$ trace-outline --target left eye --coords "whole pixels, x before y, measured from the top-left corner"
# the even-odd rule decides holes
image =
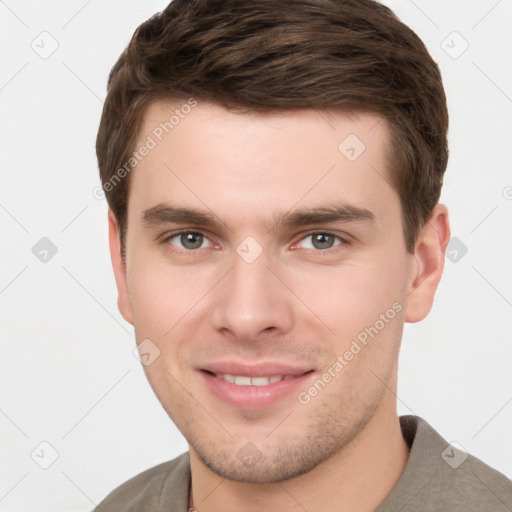
[[[299,242],[304,248],[322,250],[329,249],[335,246],[340,245],[344,241],[338,236],[331,233],[317,232],[318,233],[313,233],[306,236]]]
[[[199,249],[210,245],[209,241],[203,234],[196,232],[189,232],[184,232],[178,233],[169,237],[168,241],[174,245],[177,245],[173,240],[177,239],[179,244],[181,244],[181,248],[189,250]],[[206,243],[208,245],[202,245]]]

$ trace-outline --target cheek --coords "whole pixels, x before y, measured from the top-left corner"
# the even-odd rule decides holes
[[[128,286],[132,307],[138,342],[145,338],[159,340],[162,350],[168,350],[170,345],[165,341],[187,328],[192,318],[201,310],[202,300],[215,283],[215,274],[211,268],[171,265],[167,262],[156,258],[148,259],[142,254],[133,259],[132,273],[128,268]]]
[[[330,329],[336,333],[336,339],[347,340],[357,335],[359,331],[373,324],[396,303],[400,304],[403,299],[404,285],[401,281],[403,272],[399,270],[400,265],[393,263],[389,265],[382,265],[382,260],[378,262],[362,262],[358,264],[350,263],[329,267],[323,266],[311,267],[308,271],[303,273],[301,279],[295,280],[296,286],[294,291],[313,312],[324,322]]]

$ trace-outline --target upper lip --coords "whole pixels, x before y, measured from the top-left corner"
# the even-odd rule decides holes
[[[312,368],[300,365],[292,365],[273,362],[262,362],[254,364],[247,364],[230,361],[220,362],[210,363],[200,369],[208,371],[217,374],[229,374],[237,376],[260,377],[265,377],[291,375],[299,376],[312,370]]]

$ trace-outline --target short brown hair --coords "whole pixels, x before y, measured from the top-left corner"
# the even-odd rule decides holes
[[[418,233],[425,224],[439,198],[448,158],[447,136],[448,116],[440,70],[417,35],[399,20],[391,10],[373,0],[235,0],[173,0],[165,10],[140,25],[110,73],[107,93],[98,133],[96,146],[100,175],[107,200],[119,223],[122,252],[124,256],[130,179],[127,173],[112,186],[112,178],[132,157],[145,108],[154,100],[185,100],[189,97],[218,104],[226,108],[267,112],[294,109],[315,109],[329,111],[364,111],[378,114],[385,118],[389,127],[390,143],[387,162],[392,183],[401,200],[404,233],[407,249],[412,253]]]

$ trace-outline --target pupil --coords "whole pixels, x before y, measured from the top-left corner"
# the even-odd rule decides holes
[[[198,248],[202,245],[202,235],[198,233],[185,233],[181,235],[181,242],[183,246],[189,249],[193,249]]]
[[[317,234],[313,236],[313,245],[318,249],[323,249],[332,247],[333,239],[332,235],[326,234]]]

